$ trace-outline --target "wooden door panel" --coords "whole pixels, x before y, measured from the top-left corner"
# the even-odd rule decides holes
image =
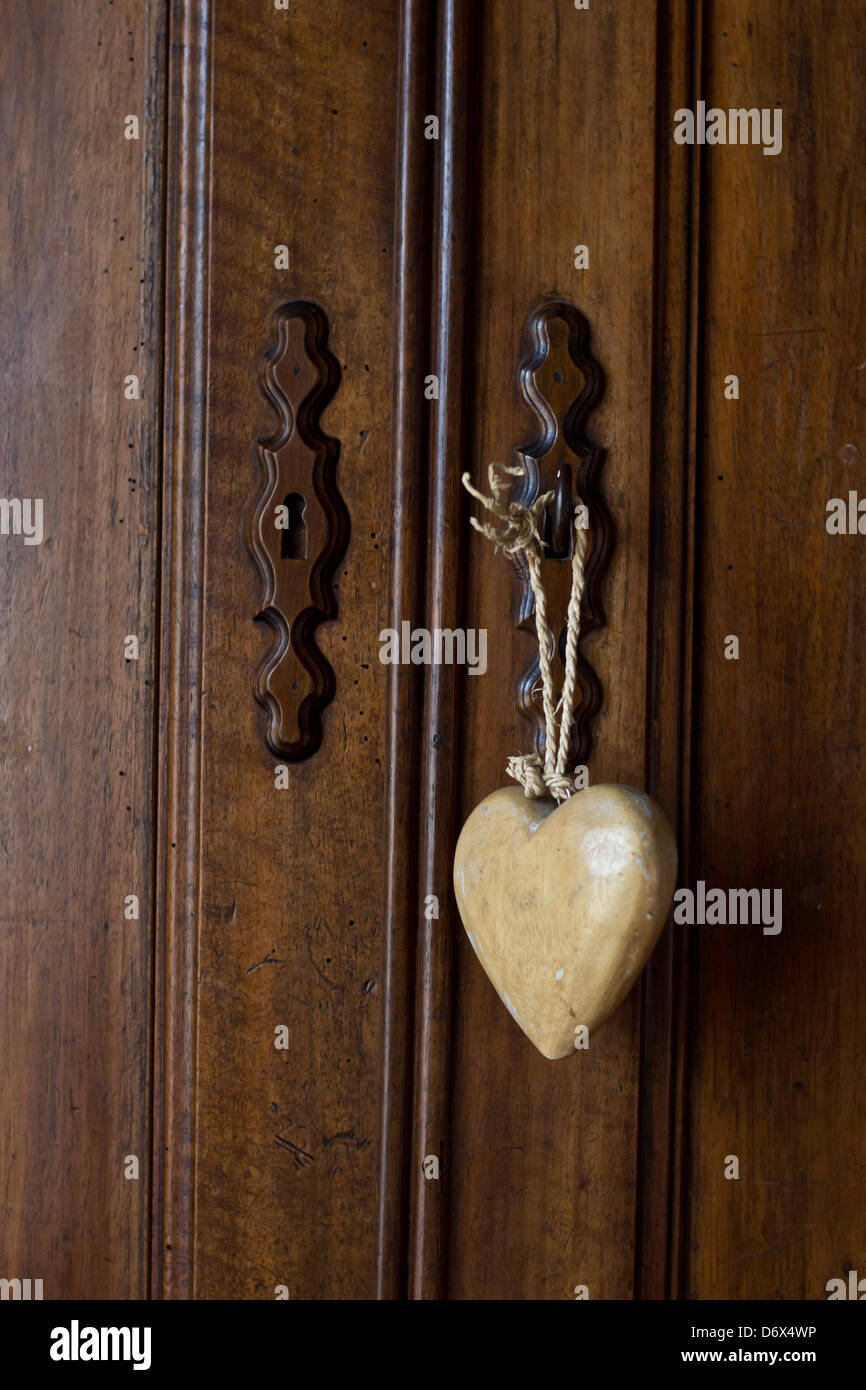
[[[208,103],[212,133],[198,197],[208,219],[206,436],[201,463],[203,543],[198,803],[173,807],[188,842],[200,817],[194,904],[195,960],[187,964],[195,1033],[188,1085],[194,1132],[169,1185],[182,1188],[189,1163],[196,1164],[195,1204],[165,1218],[165,1292],[203,1298],[271,1298],[280,1284],[295,1298],[366,1298],[376,1294],[375,1236],[380,1073],[384,736],[387,689],[377,635],[388,623],[390,356],[396,97],[397,13],[389,3],[350,12],[332,5],[277,14],[253,2],[211,6],[210,59],[211,87],[188,96]],[[337,698],[324,712],[322,746],[305,761],[289,763],[285,790],[275,787],[275,767],[253,692],[256,670],[273,635],[255,626],[260,582],[244,544],[244,524],[262,483],[254,439],[273,434],[278,424],[260,391],[255,364],[268,344],[271,315],[281,303],[311,299],[323,309],[342,378],[321,425],[340,445],[337,482],[352,522],[348,548],[334,580],[339,615],[315,637],[335,675]],[[289,270],[275,267],[275,247],[288,246]],[[289,1028],[289,1050],[276,1049],[275,1028]]]
[[[165,6],[118,0],[109,22],[82,23],[80,8],[16,1],[3,9],[2,100],[4,187],[0,265],[3,377],[2,497],[42,501],[42,542],[26,545],[21,534],[0,535],[5,583],[2,610],[0,937],[3,945],[4,1003],[0,1011],[2,1147],[0,1278],[42,1280],[43,1298],[139,1298],[146,1292],[149,1202],[153,795],[152,760],[157,624],[162,169]],[[140,122],[136,140],[123,135],[129,113]],[[138,657],[129,656],[128,636],[138,639]]]
[[[702,402],[706,420],[700,468],[700,540],[695,798],[696,864],[708,886],[781,889],[784,919],[778,936],[753,926],[697,926],[689,1179],[690,1239],[687,1292],[692,1297],[815,1299],[825,1297],[826,1283],[863,1259],[863,1080],[857,1063],[865,965],[856,886],[862,862],[860,736],[864,715],[858,634],[863,606],[858,537],[826,533],[826,501],[858,487],[864,376],[853,327],[863,318],[863,265],[856,227],[863,223],[863,113],[851,100],[864,41],[863,16],[798,12],[770,3],[754,18],[748,6],[708,7],[704,89],[719,106],[782,106],[783,152],[766,158],[753,146],[706,152]],[[740,375],[740,401],[725,401],[722,384],[729,371]],[[725,635],[739,635],[739,661],[723,659]],[[724,1179],[726,1154],[739,1155],[740,1181]]]
[[[602,591],[607,621],[583,648],[599,675],[604,695],[589,766],[591,780],[644,785],[647,634],[653,284],[655,18],[650,9],[626,18],[609,11],[591,17],[564,6],[489,4],[480,25],[478,91],[473,124],[474,185],[471,415],[471,467],[477,484],[485,484],[488,461],[512,462],[512,451],[532,436],[535,423],[517,397],[515,380],[526,319],[546,298],[572,302],[588,319],[593,354],[605,372],[605,395],[587,423],[591,438],[606,447],[600,486],[614,523],[613,551]],[[577,1284],[588,1284],[592,1298],[629,1298],[633,1287],[640,998],[636,993],[580,1054],[554,1065],[538,1055],[498,1001],[462,931],[458,929],[452,1127],[448,1181],[451,1189],[449,1295],[460,1298],[568,1298]],[[510,565],[475,533],[468,535],[466,626],[488,628],[488,674],[464,682],[461,819],[491,790],[506,783],[505,756],[530,749],[530,727],[515,711],[514,683],[534,651],[534,635],[515,628],[518,587]],[[545,578],[562,605],[564,594],[552,561]],[[576,245],[589,248],[589,269],[574,268]],[[532,79],[519,79],[529,54]]]
[[[798,1211],[718,1177],[731,1129],[772,1150],[769,1104],[739,1109],[724,1068],[743,978],[726,936],[674,924],[663,936],[641,984],[584,1055],[555,1067],[536,1056],[498,1003],[463,938],[449,887],[451,850],[463,816],[504,777],[504,755],[531,744],[513,692],[533,645],[518,623],[519,583],[471,531],[459,474],[510,457],[532,432],[515,380],[527,318],[550,298],[582,311],[607,384],[588,428],[606,454],[599,479],[615,537],[602,592],[606,622],[584,642],[602,689],[590,776],[647,786],[678,825],[682,884],[747,872],[760,882],[769,828],[802,859],[802,840],[749,778],[759,738],[780,726],[764,696],[772,673],[744,681],[762,631],[789,654],[795,509],[780,522],[777,501],[793,486],[775,444],[787,430],[799,498],[830,399],[846,421],[827,349],[800,391],[801,359],[768,343],[792,319],[778,272],[797,252],[800,224],[772,210],[815,180],[808,124],[788,116],[790,158],[775,164],[756,149],[677,147],[672,114],[716,83],[724,100],[745,103],[760,71],[796,110],[793,68],[769,63],[770,14],[723,29],[713,7],[670,3],[635,16],[444,1],[430,13],[409,0],[347,23],[296,13],[279,28],[252,6],[216,5],[199,33],[207,77],[174,111],[205,109],[208,158],[190,179],[210,250],[200,276],[201,324],[192,307],[180,329],[204,345],[207,446],[189,504],[180,466],[167,490],[201,535],[200,674],[181,643],[174,708],[191,682],[203,702],[195,765],[176,777],[164,838],[185,852],[186,876],[173,883],[166,969],[169,1157],[163,1182],[165,1292],[268,1296],[274,1280],[301,1297],[560,1298],[586,1283],[593,1298],[704,1296],[766,1287],[744,1245]],[[256,486],[252,439],[274,429],[251,371],[275,307],[302,298],[319,304],[342,375],[322,425],[340,443],[339,484],[353,527],[337,588],[339,615],[318,639],[336,678],[320,750],[289,768],[289,791],[277,791],[250,685],[264,646],[250,622],[258,597],[239,533]],[[376,663],[378,631],[404,621],[488,629],[488,673],[477,681],[451,670],[387,670]],[[742,1072],[767,1083],[759,1024],[742,1032]],[[750,937],[741,945],[762,980],[778,942]],[[811,635],[841,667],[847,639],[839,622]],[[800,711],[777,664],[788,738],[795,741]],[[724,663],[719,639],[741,623],[742,664]],[[324,85],[309,81],[328,32],[337,33]],[[835,1174],[834,1159],[812,1130],[812,1171]],[[743,362],[736,408],[720,392],[731,362]],[[282,1021],[292,1029],[292,1050],[272,1056],[270,1033]],[[803,822],[819,840],[827,820],[803,799]],[[795,1044],[773,1024],[787,1076]],[[823,1228],[830,1219],[814,1185],[809,1200]],[[272,268],[276,245],[288,246],[290,271]],[[439,113],[439,140],[423,139],[430,113]],[[822,294],[839,294],[828,255]],[[428,1155],[442,1162],[438,1181],[422,1174]],[[194,1199],[188,1178],[194,1156],[202,1180]],[[766,482],[751,454],[762,440]],[[810,718],[823,728],[817,685]]]

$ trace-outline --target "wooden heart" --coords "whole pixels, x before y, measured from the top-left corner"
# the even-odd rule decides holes
[[[519,786],[499,789],[478,805],[464,825],[455,851],[454,888],[463,923],[478,958],[513,1018],[544,1056],[554,1059],[574,1052],[577,1026],[597,1027],[617,1008],[641,971],[665,923],[676,881],[677,853],[675,838],[665,814],[648,796],[630,787],[600,784],[580,791],[559,805],[551,799],[529,800]]]

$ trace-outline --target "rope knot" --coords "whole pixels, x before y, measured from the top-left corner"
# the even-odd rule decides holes
[[[509,756],[506,766],[507,775],[511,777],[521,785],[527,798],[536,799],[549,795],[559,802],[568,798],[575,793],[575,778],[571,775],[545,772],[542,759],[538,753]]]
[[[493,543],[496,549],[514,556],[521,551],[536,549],[540,554],[541,544],[540,520],[544,510],[554,494],[550,491],[538,497],[531,506],[516,502],[506,503],[505,499],[511,485],[508,479],[512,476],[524,476],[523,468],[492,464],[488,468],[490,495],[486,495],[473,486],[468,472],[462,475],[462,484],[501,524],[501,531],[488,522],[481,522],[470,516],[471,525]]]
[[[499,543],[500,547],[506,553],[512,555],[540,543],[540,534],[536,515],[533,510],[518,503],[510,503],[505,524],[506,530]]]

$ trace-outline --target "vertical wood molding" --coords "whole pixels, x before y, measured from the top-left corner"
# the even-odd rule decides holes
[[[409,1298],[432,1299],[443,1297],[445,1284],[445,1226],[450,1158],[447,1141],[450,1054],[452,945],[457,916],[451,886],[460,775],[459,667],[433,665],[427,668],[421,754],[420,872],[416,982],[413,1125],[410,1158]],[[439,401],[432,405],[429,490],[426,507],[427,553],[425,622],[428,629],[461,627],[462,545],[465,532],[461,475],[466,446],[464,410],[466,347],[464,316],[469,265],[467,132],[472,58],[468,0],[441,0],[437,40],[437,112],[440,122],[434,222],[432,361],[439,383]],[[440,1159],[440,1179],[425,1179],[421,1165],[426,1154]],[[439,917],[428,920],[422,909],[429,894],[438,897]]]
[[[654,287],[651,515],[651,582],[648,645],[646,785],[666,810],[676,831],[679,850],[678,883],[690,882],[692,861],[691,770],[697,464],[699,449],[699,291],[701,236],[701,147],[675,147],[671,136],[674,110],[693,106],[701,94],[702,0],[659,0],[657,51],[655,282]],[[635,1297],[663,1301],[680,1297],[687,1236],[684,1226],[683,1171],[687,1156],[686,1075],[690,977],[686,930],[670,921],[648,964],[641,986],[641,1065],[637,1191]]]
[[[163,435],[164,465],[161,526],[160,639],[157,820],[154,1072],[154,1156],[152,1297],[194,1298],[195,1156],[195,1058],[199,884],[201,672],[204,566],[210,154],[211,6],[208,0],[176,0],[171,8],[167,153],[166,296]]]
[[[426,467],[426,414],[431,408],[422,395],[427,366],[422,354],[429,335],[429,282],[431,151],[423,136],[424,117],[431,109],[432,27],[429,8],[417,0],[404,0],[401,15],[395,229],[392,498],[391,625],[419,621],[420,596],[417,576],[421,568]],[[420,671],[413,666],[391,665],[388,670],[387,751],[384,813],[382,1090],[379,1129],[380,1156],[377,1225],[377,1291],[379,1299],[399,1299],[405,1294],[408,1189],[407,1174],[412,1048],[412,986],[418,898],[417,879],[418,739],[423,693]]]

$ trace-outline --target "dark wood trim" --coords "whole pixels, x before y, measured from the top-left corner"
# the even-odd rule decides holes
[[[680,883],[694,883],[702,857],[698,816],[700,772],[697,756],[698,714],[704,707],[698,656],[702,635],[698,628],[697,609],[702,588],[700,528],[704,510],[701,481],[703,466],[706,408],[704,315],[709,219],[706,212],[710,164],[698,146],[694,150],[690,193],[691,251],[690,267],[689,384],[687,419],[690,464],[683,502],[683,514],[686,533],[683,582],[688,604],[688,619],[683,629],[682,696],[684,713],[680,733],[682,753],[682,806]],[[681,927],[674,985],[677,1023],[672,1128],[672,1164],[670,1209],[671,1251],[670,1298],[687,1299],[690,1237],[689,1222],[689,1175],[692,1148],[690,1095],[696,1055],[696,1015],[700,974],[700,934]],[[708,67],[709,30],[703,0],[693,0],[692,53],[693,103],[701,96]]]
[[[701,243],[700,148],[675,146],[672,139],[673,113],[678,107],[693,107],[700,92],[701,0],[659,0],[657,60],[657,138],[652,430],[651,563],[646,782],[649,791],[663,806],[676,830],[680,860],[678,882],[689,881],[692,856],[690,807],[695,568],[696,483],[699,430],[697,407],[699,388],[698,289]],[[682,1193],[686,1142],[685,1084],[688,1053],[689,974],[685,930],[670,922],[642,977],[642,1038],[637,1189],[635,1297],[662,1300],[681,1297],[681,1272],[685,1246]]]
[[[445,1231],[449,1162],[447,1137],[450,1057],[452,941],[458,918],[451,887],[454,846],[456,842],[460,764],[459,709],[460,669],[452,666],[432,666],[427,669],[421,752],[420,860],[416,978],[413,1126],[410,1159],[409,1298],[441,1299],[445,1288]],[[462,560],[465,508],[460,479],[466,454],[464,401],[466,397],[465,306],[469,273],[469,163],[467,155],[472,43],[468,0],[442,0],[438,20],[436,112],[440,122],[434,225],[432,368],[439,380],[439,400],[432,404],[430,483],[426,506],[427,552],[425,623],[429,630],[462,625]],[[440,1157],[440,1179],[426,1179],[421,1166],[426,1154]],[[439,918],[425,918],[424,902],[431,894],[439,900]]]
[[[426,414],[432,406],[424,400],[423,386],[427,368],[423,350],[429,335],[430,194],[433,151],[423,137],[424,116],[431,112],[433,31],[430,9],[418,0],[404,0],[401,16],[395,238],[392,458],[391,624],[399,631],[402,620],[418,623],[421,600],[417,578],[423,559],[423,502],[426,478]],[[412,993],[417,897],[417,813],[419,790],[418,751],[423,688],[418,667],[394,665],[388,667],[387,752],[384,807],[382,1092],[379,1131],[380,1152],[377,1227],[377,1290],[379,1299],[397,1299],[405,1295],[408,1185],[408,1138],[413,1037]]]
[[[209,0],[175,0],[170,13],[167,146],[166,299],[163,450],[164,462],[161,526],[158,821],[156,863],[156,902],[152,1297],[194,1298],[194,1215],[196,972],[199,913],[200,725],[205,512],[211,60]]]

